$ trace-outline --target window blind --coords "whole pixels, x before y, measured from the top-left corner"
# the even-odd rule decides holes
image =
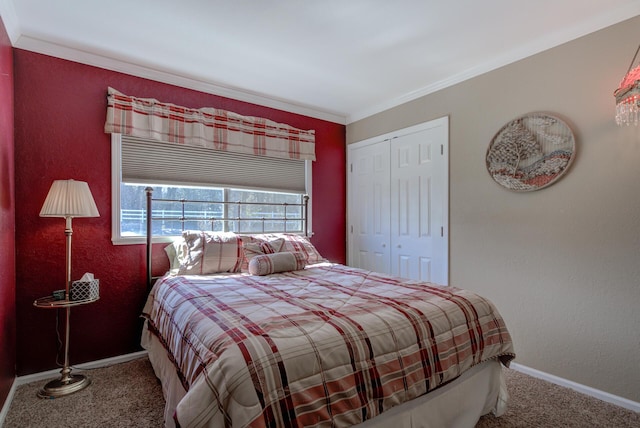
[[[161,142],[122,135],[121,142],[122,181],[128,183],[149,183],[171,185],[217,186],[222,187],[249,188],[259,190],[305,193],[305,160],[287,159],[248,155],[201,148],[172,143]]]

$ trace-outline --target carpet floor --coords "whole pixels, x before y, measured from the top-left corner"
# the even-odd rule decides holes
[[[146,428],[159,428],[163,426],[163,413],[164,401],[161,387],[147,359],[143,358],[109,367],[86,371],[75,370],[74,373],[86,373],[93,383],[84,390],[63,398],[48,400],[37,399],[36,393],[46,382],[35,382],[18,387],[4,424],[4,428],[23,428],[38,427],[61,428],[125,427]],[[475,428],[552,427],[600,427],[625,428],[640,427],[640,414],[529,376],[510,369],[504,369],[510,397],[507,413],[498,418],[488,415],[481,418]]]

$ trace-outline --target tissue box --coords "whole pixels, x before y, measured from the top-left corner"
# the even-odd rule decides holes
[[[70,291],[70,299],[73,301],[82,300],[97,299],[99,296],[99,279],[92,279],[94,280],[85,281],[81,280],[73,281]]]

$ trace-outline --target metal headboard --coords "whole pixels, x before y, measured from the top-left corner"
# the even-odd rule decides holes
[[[286,227],[288,221],[301,221],[303,234],[308,237],[308,209],[309,195],[303,195],[303,203],[283,203],[249,202],[212,201],[177,199],[153,198],[153,188],[145,187],[146,197],[146,260],[147,270],[146,274],[147,285],[150,290],[153,282],[152,272],[152,225],[154,220],[177,221],[181,223],[183,231],[185,222],[192,221],[204,221],[211,222],[211,230],[216,222],[230,222],[257,221],[262,223],[262,232],[265,232],[265,222],[284,221],[284,230],[279,232],[287,232]],[[239,206],[257,206],[284,207],[284,216],[280,217],[244,218],[239,216],[233,217],[213,217],[209,218],[197,217],[187,217],[184,205],[192,203],[199,204],[217,204]],[[152,205],[153,201],[162,202],[176,202],[181,204],[182,209],[179,216],[167,216],[153,217]],[[302,217],[287,217],[287,207],[302,207]],[[245,232],[249,234],[258,232]],[[242,211],[238,209],[238,214]]]

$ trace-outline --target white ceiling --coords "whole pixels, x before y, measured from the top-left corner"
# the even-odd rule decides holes
[[[0,11],[13,46],[71,60],[341,123],[352,122],[640,14],[640,0],[223,0],[0,0]]]

